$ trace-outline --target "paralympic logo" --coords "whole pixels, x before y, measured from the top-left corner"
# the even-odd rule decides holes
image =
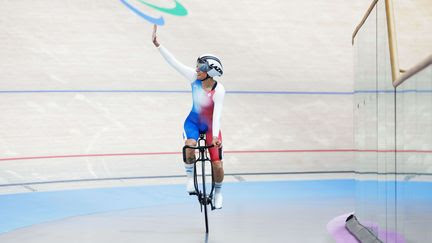
[[[165,13],[177,16],[186,16],[188,13],[186,8],[176,0],[174,0],[175,4],[175,7],[171,8],[166,8],[154,5],[149,3],[142,0],[136,0],[139,2],[149,7],[159,11]],[[120,0],[124,5],[132,11],[139,16],[152,23],[158,25],[164,25],[165,23],[163,16],[156,18],[148,15],[144,13],[136,7],[131,4],[128,0]]]

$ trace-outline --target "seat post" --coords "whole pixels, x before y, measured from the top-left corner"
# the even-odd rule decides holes
[[[199,136],[199,140],[197,142],[198,146],[205,146],[206,144],[205,140],[206,141],[205,135],[207,134],[204,132],[200,132]],[[204,151],[204,149],[201,149],[200,148],[200,153],[201,151],[202,150],[203,153]]]
[[[207,133],[204,133],[200,132],[200,136],[199,134],[200,139],[204,139],[206,134]]]

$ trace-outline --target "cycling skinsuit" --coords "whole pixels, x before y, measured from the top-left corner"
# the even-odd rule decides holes
[[[199,134],[202,133],[206,133],[206,144],[209,145],[212,143],[213,134],[217,134],[220,141],[222,141],[222,137],[220,129],[220,121],[225,89],[221,83],[216,82],[210,91],[207,91],[203,89],[201,80],[197,80],[197,74],[195,70],[184,65],[175,59],[175,58],[167,49],[160,45],[158,49],[167,62],[177,70],[181,74],[191,82],[193,105],[192,109],[185,121],[184,126],[184,133],[183,135],[184,139],[191,139],[198,140]],[[209,148],[211,161],[221,160],[222,152],[217,147]]]

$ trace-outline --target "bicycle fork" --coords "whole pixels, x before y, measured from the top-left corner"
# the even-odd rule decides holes
[[[206,183],[205,176],[206,178],[205,167],[205,162],[210,160],[207,155],[206,150],[205,148],[199,148],[199,156],[196,160],[194,164],[194,181],[195,191],[194,193],[190,193],[190,195],[197,195],[198,200],[200,203],[201,209],[201,213],[203,205],[207,205],[210,204],[212,210],[216,209],[215,208],[213,204],[213,194],[215,186],[214,176],[213,171],[213,165],[214,164],[210,163],[211,167],[211,176],[212,181],[210,193],[207,196],[206,187]],[[201,162],[202,187],[203,191],[200,190],[199,187],[197,171],[197,167],[196,165],[199,160]]]

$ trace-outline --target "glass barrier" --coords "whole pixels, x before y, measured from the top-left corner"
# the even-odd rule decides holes
[[[432,209],[431,205],[432,199],[432,66],[430,65],[397,87],[396,100],[397,107],[396,120],[397,128],[396,132],[397,166],[398,178],[396,186],[397,190],[397,231],[403,234],[408,241],[415,242],[429,242],[432,237]]]
[[[377,44],[376,37],[378,32],[376,22],[378,9],[374,8],[363,25],[362,29],[358,33],[355,41],[354,80],[354,140],[355,148],[359,151],[355,153],[356,189],[356,203],[355,214],[359,220],[366,220],[372,222],[378,222],[377,216],[379,212],[375,206],[378,201],[377,154],[371,151],[376,151],[377,141],[377,58]],[[372,231],[377,232],[377,228],[372,226]]]
[[[387,23],[385,1],[378,1],[376,6],[377,10],[377,34],[376,38],[377,42],[377,86],[378,90],[377,107],[377,149],[378,197],[377,209],[379,212],[377,216],[378,219],[377,224],[381,227],[381,231],[378,232],[379,238],[386,242],[391,242],[388,233],[396,231],[395,208],[395,151],[395,90],[392,84],[392,75],[387,27]]]
[[[407,80],[395,89],[392,84],[392,76],[386,18],[385,1],[378,1],[376,5],[357,34],[354,43],[355,47],[354,88],[354,134],[356,174],[356,203],[355,214],[360,223],[367,227],[384,242],[429,242],[432,237],[432,188],[432,66],[430,65]]]
[[[388,237],[387,232],[394,232],[396,228],[396,216],[395,151],[395,90],[392,85],[392,81],[385,8],[385,1],[378,1],[375,7],[357,35],[355,42],[356,55],[355,70],[354,112],[355,116],[354,134],[357,153],[355,158],[356,170],[356,189],[357,193],[355,213],[360,222],[370,229],[381,239],[387,242]]]

